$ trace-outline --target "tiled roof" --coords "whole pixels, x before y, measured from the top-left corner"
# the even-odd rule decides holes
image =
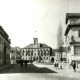
[[[38,43],[37,45],[40,45],[40,47],[36,47],[32,46],[35,44],[30,44],[27,46],[23,48],[49,48],[49,46],[45,44]]]
[[[47,47],[50,47],[46,44],[42,44],[43,49],[44,48]]]
[[[65,32],[65,36],[68,34],[69,30],[73,27],[80,27],[80,24],[69,24],[67,27],[66,31]]]
[[[0,33],[10,44],[10,40],[8,39],[9,37],[5,30],[1,27],[3,26],[0,26]]]
[[[54,52],[66,52],[66,47],[61,47],[63,48],[55,49],[54,48]]]
[[[68,20],[70,18],[80,18],[80,13],[66,13],[66,25]]]
[[[69,18],[80,18],[80,13],[66,13],[66,25],[67,23]],[[69,24],[67,27],[67,28],[65,32],[65,37],[67,35],[71,27],[79,27],[80,25],[80,24],[76,23],[78,24],[76,24],[72,23],[74,24]]]
[[[80,44],[80,42],[70,42],[70,44]]]

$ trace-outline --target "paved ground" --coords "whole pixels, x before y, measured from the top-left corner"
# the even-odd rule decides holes
[[[55,71],[45,67],[39,67],[34,64],[28,64],[26,68],[24,64],[22,68],[20,65],[21,64],[14,64],[16,65],[12,65],[8,67],[4,68],[3,67],[0,71],[1,75],[3,73],[57,73]]]
[[[45,67],[49,69],[53,70],[58,73],[54,74],[55,75],[64,77],[63,76],[65,77],[72,78],[80,79],[80,67],[78,68],[76,68],[76,72],[75,73],[72,67],[68,67],[61,69],[55,69],[53,65],[49,65],[39,64],[33,64],[36,65],[38,67]]]
[[[4,69],[0,69],[0,79],[3,80],[80,80],[80,69],[77,69],[77,72],[72,72],[74,71],[70,68],[71,69],[57,69],[59,70],[54,69],[53,65],[49,65],[35,64],[28,64],[28,65],[26,68],[25,66],[21,67],[20,65],[12,65],[8,67],[7,67]]]

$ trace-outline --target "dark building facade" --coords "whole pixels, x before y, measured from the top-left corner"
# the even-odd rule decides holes
[[[2,27],[1,25],[0,28],[0,65],[7,64],[11,63],[10,62],[10,40],[8,35]]]
[[[25,60],[30,60],[38,62],[50,62],[52,57],[52,48],[45,44],[39,43],[38,42],[38,38],[34,38],[33,41],[34,39],[34,43],[27,46],[23,48],[22,47],[21,53],[22,59]]]

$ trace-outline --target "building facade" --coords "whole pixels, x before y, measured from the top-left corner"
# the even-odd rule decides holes
[[[23,61],[24,60],[30,60],[38,62],[50,62],[52,57],[52,48],[45,44],[39,43],[38,42],[38,38],[34,38],[33,41],[34,39],[34,43],[31,44],[23,48],[22,47],[21,53]]]
[[[0,65],[6,64],[10,63],[10,40],[8,35],[2,27],[1,25],[0,27]]]
[[[66,23],[67,27],[65,33],[66,40],[67,52],[67,60],[71,65],[71,62],[75,60],[77,63],[80,63],[80,13],[67,13],[66,18]]]
[[[61,49],[55,49],[54,52],[55,50],[55,54],[54,58],[55,62],[62,62],[60,61],[65,62],[67,61],[67,57],[66,48],[64,47],[63,46],[61,51]]]
[[[21,48],[17,47],[11,47],[10,50],[10,63],[12,64],[16,64],[17,59],[18,60],[21,60]]]

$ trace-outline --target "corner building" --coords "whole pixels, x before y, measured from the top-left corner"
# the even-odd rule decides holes
[[[67,27],[65,33],[66,40],[67,52],[67,61],[71,64],[72,61],[76,61],[79,65],[80,63],[80,13],[67,13],[66,16],[66,23]]]
[[[52,48],[45,44],[39,43],[38,42],[38,38],[34,38],[33,41],[34,39],[34,43],[27,46],[23,48],[22,47],[21,55],[23,60],[29,60],[30,62],[30,60],[38,62],[50,62],[52,57],[50,57],[52,54]]]
[[[1,25],[0,28],[0,65],[9,64],[10,62],[10,40],[8,35],[4,30]]]

